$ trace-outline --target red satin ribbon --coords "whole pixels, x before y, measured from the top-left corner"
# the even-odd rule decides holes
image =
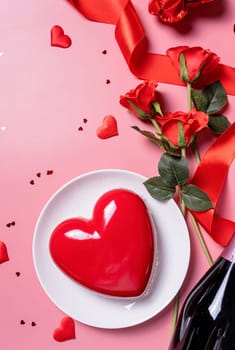
[[[148,42],[141,22],[130,0],[67,0],[76,7],[78,11],[89,20],[116,25],[115,32],[115,36],[121,51],[128,65],[131,72],[140,79],[145,80],[154,80],[161,82],[180,85],[185,85],[178,76],[178,74],[166,55],[148,52]],[[220,63],[218,69],[213,76],[213,80],[220,80],[225,88],[228,94],[235,95],[235,68]]]
[[[198,186],[208,194],[213,204],[214,208],[204,212],[193,212],[194,216],[198,221],[217,243],[226,246],[235,231],[235,222],[226,219],[218,216],[215,211],[216,206],[230,166],[235,156],[235,122],[216,140],[203,157],[196,171],[192,180],[192,183]]]
[[[142,80],[154,80],[161,82],[180,85],[184,84],[179,78],[175,69],[166,55],[147,52],[148,44],[144,30],[131,1],[127,0],[93,0],[67,0],[72,4],[89,20],[116,25],[115,36],[124,57],[132,73]],[[208,194],[215,208],[204,212],[194,212],[193,214],[198,221],[217,243],[226,246],[235,230],[235,222],[223,218],[216,215],[215,210],[223,185],[231,163],[235,155],[235,123],[226,132],[222,134],[206,153],[197,169],[192,181]],[[228,94],[235,95],[235,68],[220,64],[216,74],[213,75],[213,81],[220,80],[225,88]]]

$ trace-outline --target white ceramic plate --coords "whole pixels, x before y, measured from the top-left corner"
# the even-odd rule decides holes
[[[123,170],[113,169],[108,169],[91,172],[80,176],[67,183],[52,196],[42,211],[38,219],[35,230],[33,242],[33,257],[35,269],[40,283],[50,299],[65,313],[75,319],[88,325],[103,328],[123,328],[139,324],[153,317],[165,308],[175,296],[182,285],[188,269],[190,253],[190,245],[187,227],[183,217],[178,207],[173,200],[162,202],[153,199],[148,193],[143,184],[146,178],[139,174]],[[67,276],[54,264],[49,251],[49,239],[54,228],[63,220],[76,216],[90,218],[96,201],[104,192],[115,188],[124,188],[129,189],[140,195],[147,205],[157,226],[159,258],[159,263],[157,276],[154,280],[151,291],[146,297],[135,300],[117,299],[100,295],[82,286]]]

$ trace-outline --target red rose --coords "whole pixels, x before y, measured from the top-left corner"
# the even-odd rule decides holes
[[[208,50],[198,47],[179,46],[172,48],[168,49],[166,53],[172,63],[178,71],[182,80],[188,83],[192,83],[198,81],[202,74],[203,75],[203,79],[210,74],[217,66],[219,62],[220,58],[214,53]]]
[[[147,118],[151,115],[152,111],[152,102],[156,101],[156,91],[157,83],[154,81],[144,81],[143,83],[139,84],[136,88],[131,90],[124,95],[120,97],[120,104],[125,107],[131,111],[139,118],[143,119]]]
[[[187,14],[188,10],[188,8],[197,6],[206,3],[214,1],[215,0],[151,0],[149,4],[149,10],[150,14],[156,15],[159,16],[160,20],[164,22],[172,23],[180,21]]]
[[[150,14],[157,15],[158,15],[161,21],[171,23],[179,21],[186,15],[187,11],[184,0],[151,0],[149,4],[149,10]]]
[[[174,113],[167,113],[162,117],[156,117],[157,121],[161,127],[162,133],[164,137],[169,140],[171,144],[177,148],[181,148],[186,147],[191,143],[196,133],[197,133],[204,128],[207,127],[208,119],[209,118],[207,114],[203,112],[197,111],[193,109],[187,113],[179,111]]]

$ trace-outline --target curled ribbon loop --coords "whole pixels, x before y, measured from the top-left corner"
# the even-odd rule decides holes
[[[115,37],[131,72],[140,79],[145,80],[154,80],[161,82],[179,85],[184,85],[170,61],[168,56],[160,54],[148,52],[148,42],[141,22],[130,0],[99,0],[99,4],[97,7],[97,0],[67,0],[84,16],[88,19],[93,21],[111,24],[115,25]],[[235,156],[235,123],[229,129],[222,134],[206,153],[197,169],[192,181],[196,185],[208,194],[212,201],[214,208],[204,212],[193,212],[194,216],[202,226],[211,236],[216,242],[222,245],[227,245],[235,231],[235,222],[229,220],[221,217],[215,213],[215,209],[230,166]],[[228,94],[235,95],[235,68],[221,64],[219,64],[218,68],[213,76],[213,81],[220,80],[225,88]],[[209,173],[212,176],[204,176]]]
[[[211,236],[216,242],[224,246],[228,243],[235,231],[235,222],[226,219],[219,216],[214,212],[230,166],[235,156],[235,122],[216,140],[203,157],[196,171],[192,180],[192,183],[198,186],[208,194],[213,204],[214,208],[204,212],[193,212],[194,216],[203,227]],[[209,176],[205,176],[205,174],[209,174]]]
[[[98,22],[112,24],[116,26],[115,33],[115,37],[122,53],[128,65],[131,72],[140,79],[145,80],[154,80],[165,83],[180,85],[184,85],[184,82],[181,81],[175,69],[166,55],[148,52],[148,41],[140,20],[131,1],[129,0],[99,0],[99,4],[97,7],[97,0],[67,0],[76,7],[77,10],[85,17],[90,20]],[[218,68],[213,76],[213,81],[220,80],[225,88],[228,94],[235,95],[235,68],[220,63]]]

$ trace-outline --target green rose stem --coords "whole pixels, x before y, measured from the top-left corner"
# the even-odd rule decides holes
[[[159,125],[158,124],[155,119],[151,118],[151,121],[157,132],[157,133],[161,134],[161,129]]]
[[[173,311],[172,321],[170,335],[172,337],[174,333],[176,326],[178,318],[179,309],[180,293],[179,291],[174,298]]]
[[[204,239],[199,226],[196,220],[193,215],[189,212],[189,216],[191,220],[193,227],[199,240],[201,246],[209,264],[210,265],[214,264],[213,263],[213,260]],[[191,88],[191,84],[189,83],[187,83],[187,98],[188,110],[191,110],[192,108],[192,101]],[[197,165],[200,163],[201,159],[196,142],[196,138],[193,143],[193,147],[195,158]]]
[[[178,292],[175,297],[174,299],[173,306],[173,313],[171,327],[171,333],[170,331],[171,336],[172,336],[176,327],[178,317],[179,309],[180,296],[180,292]],[[185,216],[185,205],[182,199],[182,196],[181,189],[179,189],[179,197],[180,207],[183,215]],[[161,129],[155,119],[151,118],[151,121],[157,132],[157,133],[161,134]],[[186,157],[186,151],[184,147],[181,151],[182,156]]]
[[[181,211],[184,217],[185,217],[186,211],[185,203],[184,202],[182,198],[182,187],[179,187],[179,198]],[[181,152],[182,157],[186,157],[186,150],[187,149],[183,148],[182,147]]]
[[[170,331],[171,337],[172,337],[175,330],[178,318],[179,309],[180,295],[180,290],[175,297],[174,299],[173,308],[173,312],[171,328],[171,333]],[[182,199],[182,192],[180,187],[179,190],[179,198],[180,208],[182,213],[185,218],[186,215],[186,209],[184,201]],[[186,150],[187,149],[183,148],[181,150],[181,155],[184,157],[186,157]]]
[[[192,108],[192,104],[191,89],[191,84],[189,83],[187,83],[187,104],[188,110],[189,112]]]
[[[196,142],[196,138],[193,143],[193,149],[195,157],[195,158],[197,165],[199,165],[201,160],[201,159],[198,149]]]
[[[190,111],[191,110],[193,105],[192,100],[192,91],[191,93],[192,88],[190,83],[187,83],[187,103],[188,111]],[[193,143],[193,148],[196,161],[197,164],[199,164],[201,160],[200,156],[196,142],[196,137]]]
[[[191,220],[194,229],[203,251],[206,257],[209,264],[209,265],[213,265],[213,260],[211,256],[207,246],[201,233],[200,228],[196,220],[193,215],[189,212],[189,216]],[[173,309],[173,314],[171,328],[171,336],[172,336],[175,330],[177,322],[179,309],[180,296],[180,292],[178,292],[174,300]],[[192,106],[191,89],[191,84],[187,83],[187,98],[188,110],[191,110]],[[195,141],[193,145],[194,147],[194,153],[197,164],[201,163],[200,162],[200,155],[196,144]],[[184,203],[182,200],[181,190],[179,191],[180,201],[180,205],[182,213],[185,217],[186,216],[186,212]],[[181,149],[181,155],[185,157],[186,153],[185,149]]]
[[[209,264],[210,265],[214,264],[213,263],[213,260],[208,249],[206,244],[202,235],[198,224],[196,220],[193,215],[189,212],[189,216],[190,218],[195,231],[198,238],[201,246]]]

